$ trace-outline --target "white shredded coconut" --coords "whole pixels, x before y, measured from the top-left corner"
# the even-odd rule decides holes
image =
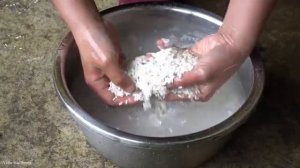
[[[174,47],[161,50],[155,53],[149,53],[145,55],[137,57],[132,61],[128,67],[127,72],[128,74],[136,84],[137,90],[132,94],[136,100],[143,101],[144,110],[151,108],[150,99],[153,95],[160,99],[164,99],[168,93],[173,93],[181,95],[187,97],[191,99],[199,99],[200,90],[196,86],[189,88],[182,88],[182,87],[172,90],[168,90],[167,85],[171,84],[175,78],[180,78],[186,71],[191,71],[196,63],[198,58],[190,53],[187,49],[179,49]],[[117,97],[127,96],[132,95],[125,91],[111,82],[110,83],[109,90]]]

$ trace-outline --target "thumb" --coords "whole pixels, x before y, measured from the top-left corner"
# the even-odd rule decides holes
[[[134,83],[128,75],[122,70],[121,70],[117,64],[112,64],[108,66],[104,69],[105,74],[110,80],[111,81],[116,85],[120,87],[126,91],[130,93],[131,93],[135,90],[135,86]]]

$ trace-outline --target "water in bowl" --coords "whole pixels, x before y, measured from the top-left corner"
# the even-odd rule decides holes
[[[167,109],[165,113],[160,113],[161,103],[156,102],[156,107],[144,112],[142,105],[122,107],[108,107],[86,86],[81,75],[72,82],[70,89],[73,96],[79,105],[92,116],[99,121],[117,129],[133,134],[145,136],[158,137],[163,137],[184,135],[201,131],[213,126],[225,120],[230,116],[235,113],[244,102],[247,96],[242,86],[238,75],[236,74],[220,88],[212,98],[207,102],[166,102]]]

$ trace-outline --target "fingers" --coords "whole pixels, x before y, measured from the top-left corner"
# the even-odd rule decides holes
[[[180,78],[175,79],[173,83],[168,87],[172,89],[180,87],[190,87],[195,85],[199,85],[200,93],[198,96],[199,100],[203,101],[207,101],[215,94],[216,90],[220,88],[234,73],[243,62],[244,58],[239,51],[233,48],[225,43],[224,39],[215,34],[208,36],[194,45],[191,49],[192,52],[199,55],[199,60],[197,64],[192,71],[184,73]],[[165,98],[172,101],[181,100],[185,101],[189,99],[189,97],[185,95],[180,95],[170,94]]]
[[[98,88],[92,87],[96,92],[102,99],[107,104],[111,106],[117,106],[128,105],[132,105],[137,103],[139,102],[135,100],[133,96],[116,97],[107,89],[109,88],[104,88],[99,90],[95,90]]]
[[[116,96],[108,90],[110,80],[105,76],[104,72],[92,65],[87,62],[83,61],[82,63],[83,63],[84,74],[85,80],[87,84],[103,101],[109,105],[114,106],[125,105],[129,105],[137,103],[132,96],[130,96],[114,98]]]
[[[122,97],[117,97],[113,99],[114,105],[120,106],[125,105],[133,105],[138,103],[137,99],[136,101],[135,98],[132,96],[126,96]]]
[[[127,92],[131,93],[135,90],[135,86],[134,83],[128,75],[115,64],[111,64],[109,65],[104,67],[103,69],[106,76],[116,85],[120,87],[126,91]]]
[[[106,102],[106,103],[110,105],[114,105],[116,103],[112,101],[114,96],[107,88],[108,88],[108,81],[104,76],[94,79],[91,77],[88,76],[94,76],[97,74],[85,74],[85,80],[88,86],[99,96],[100,96],[102,100]]]
[[[92,88],[97,95],[100,96],[103,101],[109,105],[114,106],[129,105],[136,104],[137,102],[134,98],[133,96],[129,96],[119,97],[115,98],[115,95],[108,90],[109,85],[109,81],[107,78],[103,77],[100,78],[95,80],[86,79],[86,83],[88,84],[90,88]]]
[[[173,84],[170,85],[169,88],[188,87],[192,86],[199,83],[206,82],[208,77],[205,71],[201,69],[196,69],[191,71],[190,71],[183,74],[181,78],[175,78]]]
[[[165,38],[160,38],[162,39],[157,40],[156,44],[159,49],[161,50],[169,47],[169,44],[170,40]]]
[[[113,106],[131,105],[138,103],[139,102],[135,100],[133,96],[115,97],[115,95],[109,91],[107,85],[105,86],[107,87],[100,87],[103,86],[101,81],[96,81],[89,85],[102,99],[106,104]]]

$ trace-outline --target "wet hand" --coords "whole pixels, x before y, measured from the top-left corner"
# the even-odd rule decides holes
[[[137,103],[132,96],[114,98],[114,95],[108,90],[110,81],[119,86],[128,92],[133,92],[135,89],[134,83],[120,67],[121,57],[121,51],[116,34],[115,34],[111,25],[107,23],[103,24],[97,24],[97,26],[87,26],[84,28],[79,28],[75,31],[73,31],[74,36],[79,49],[83,68],[85,81],[106,103],[110,105],[116,105],[125,104],[132,104]]]
[[[198,86],[200,91],[199,100],[204,101],[208,101],[221,86],[236,72],[247,56],[248,55],[243,54],[240,49],[232,45],[231,40],[225,38],[227,37],[220,33],[216,33],[209,36],[198,42],[192,47],[190,49],[192,53],[198,56],[198,62],[192,71],[184,73],[180,79],[175,79],[173,84],[172,84],[169,89],[181,87],[185,87]],[[171,94],[167,96],[167,100],[181,100],[188,99],[183,95],[177,95]]]

